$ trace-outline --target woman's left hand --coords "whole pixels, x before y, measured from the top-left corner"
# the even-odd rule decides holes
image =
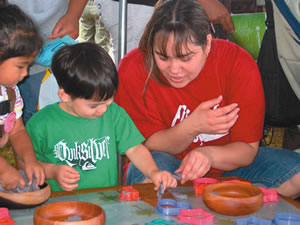
[[[182,174],[182,178],[181,182],[182,184],[189,180],[193,180],[203,176],[211,169],[212,165],[212,158],[209,153],[205,151],[205,147],[200,147],[202,148],[196,148],[189,152],[182,161],[181,165],[180,166],[175,172],[179,172]]]

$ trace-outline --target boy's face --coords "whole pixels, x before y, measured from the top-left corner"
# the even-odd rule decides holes
[[[95,119],[101,117],[106,111],[108,106],[113,103],[113,98],[103,101],[97,101],[89,99],[90,100],[79,98],[73,99],[69,98],[69,101],[62,102],[60,105],[63,110],[75,116],[91,119]]]

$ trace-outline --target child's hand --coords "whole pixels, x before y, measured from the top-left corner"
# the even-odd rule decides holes
[[[163,185],[165,191],[168,187],[175,188],[177,185],[177,180],[167,171],[161,171],[157,170],[157,171],[152,172],[150,178],[153,182],[155,186],[154,189],[156,191],[159,189],[161,182]]]
[[[39,162],[38,160],[32,160],[34,161],[30,161],[24,162],[24,170],[28,179],[28,184],[31,185],[33,178],[33,174],[35,175],[36,181],[36,185],[43,185],[45,181],[45,174],[44,170],[42,166]]]
[[[80,175],[78,171],[71,167],[66,165],[57,165],[56,168],[55,175],[57,183],[66,191],[71,191],[78,187],[78,186],[79,185],[74,183],[80,180]]]
[[[20,188],[24,188],[26,184],[25,185],[25,181],[19,172],[13,167],[9,165],[6,169],[5,172],[1,173],[0,176],[1,183],[3,188],[7,190],[15,190],[20,182]]]

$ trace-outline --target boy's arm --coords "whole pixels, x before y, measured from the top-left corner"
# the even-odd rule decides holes
[[[23,123],[22,118],[20,118],[16,120],[16,121],[12,131],[10,132],[9,136],[10,142],[15,152],[21,159],[24,163],[24,169],[26,173],[28,180],[29,184],[31,184],[32,180],[32,175],[34,174],[38,185],[42,185],[44,183],[45,177],[43,168],[37,159],[35,155],[32,143],[30,137],[27,132]]]
[[[71,167],[66,165],[57,165],[52,163],[48,163],[42,162],[41,163],[43,167],[46,172],[46,178],[49,179],[53,179],[66,191],[71,191],[78,187],[78,184],[75,183],[80,180],[80,175],[78,171]]]
[[[151,179],[151,176],[153,172],[159,171],[159,170],[156,164],[153,159],[151,154],[147,148],[144,145],[140,144],[136,146],[127,150],[125,154],[134,165],[134,166],[142,172],[146,177]]]
[[[158,190],[160,186],[160,184],[163,184],[164,188],[165,189],[169,187],[173,188],[177,186],[177,182],[175,178],[167,171],[160,171],[156,165],[155,161],[153,159],[151,154],[147,148],[144,145],[140,144],[126,151],[126,155],[133,164],[138,169],[148,178],[153,182],[155,186],[154,190]]]

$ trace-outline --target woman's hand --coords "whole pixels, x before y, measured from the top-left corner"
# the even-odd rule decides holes
[[[165,190],[170,187],[171,188],[175,188],[177,185],[177,180],[167,171],[163,171],[155,170],[150,174],[150,178],[154,184],[154,190],[156,190],[156,192],[159,188],[161,183],[163,184],[164,190]]]
[[[66,191],[71,191],[78,187],[78,184],[75,184],[76,182],[80,180],[80,175],[78,171],[71,167],[66,165],[56,165],[55,168],[55,178],[58,184]]]
[[[212,165],[212,158],[208,151],[205,151],[205,147],[200,147],[202,148],[196,148],[189,152],[182,161],[182,162],[180,166],[175,172],[179,172],[183,175],[180,176],[182,177],[181,182],[182,184],[189,180],[193,180],[203,176],[211,169]]]
[[[217,98],[213,99],[203,102],[192,112],[190,116],[185,119],[189,123],[189,127],[191,127],[194,131],[195,136],[201,133],[214,134],[223,134],[228,132],[231,127],[235,124],[238,118],[238,113],[239,111],[238,104],[234,103],[223,107],[218,107],[222,100],[222,95]]]

